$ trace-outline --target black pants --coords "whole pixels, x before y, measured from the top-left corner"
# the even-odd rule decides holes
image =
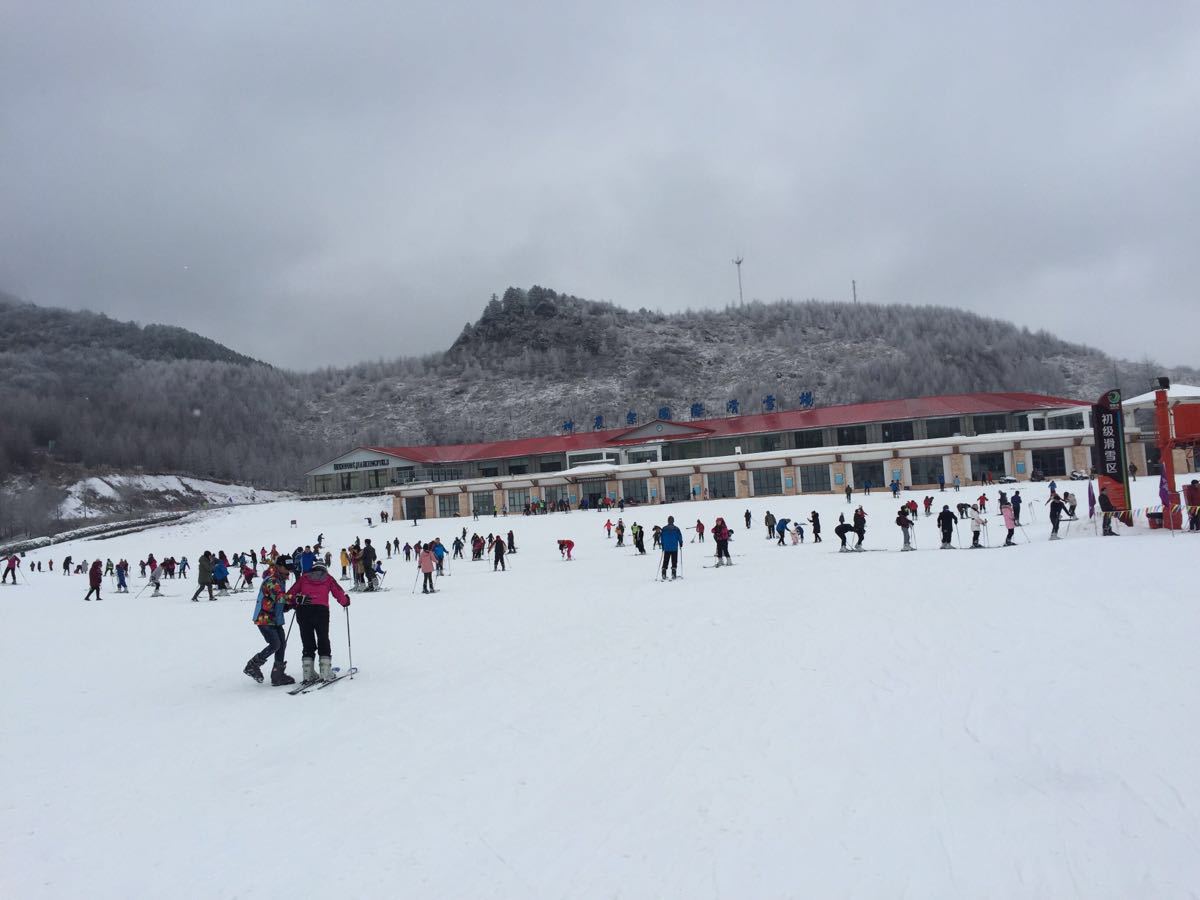
[[[716,542],[716,555],[719,561],[721,559],[730,560],[730,556],[728,548],[728,539],[724,540],[717,539]]]
[[[191,599],[195,602],[201,594],[207,588],[209,600],[214,600],[213,587],[212,582],[206,583],[201,582],[197,590]]]
[[[676,575],[678,564],[678,550],[663,551],[662,572],[662,576],[665,577],[669,566],[673,575]]]
[[[855,546],[860,547],[864,541],[865,535],[865,529],[861,530],[856,529],[854,533],[856,534],[857,540]]]
[[[951,538],[952,532],[950,528],[942,528],[941,532],[942,538],[942,543],[947,545],[951,543]]]
[[[101,600],[100,593],[100,587],[98,586],[90,589],[85,597],[85,601],[89,599],[94,591],[97,600]]]
[[[981,532],[973,529],[972,534],[972,546],[976,547],[980,546],[980,536]]]
[[[814,527],[813,532],[813,538],[815,543],[821,542],[821,534],[819,528]]]
[[[264,663],[273,655],[275,664],[280,665],[284,662],[285,646],[285,631],[281,625],[259,625],[259,631],[267,642],[267,646],[255,656],[260,665]]]
[[[302,658],[312,659],[316,655],[327,657],[332,656],[329,638],[329,625],[330,611],[327,605],[304,604],[296,608],[296,619],[302,642]]]
[[[1007,530],[1006,543],[1012,543],[1015,531],[1015,528],[1010,528]]]
[[[16,568],[6,568],[2,578],[0,578],[0,582],[5,581],[9,578],[11,574],[13,583],[16,584]]]
[[[494,563],[493,570],[496,571],[498,569],[507,571],[503,554],[496,554],[494,558]]]
[[[428,573],[423,573],[423,578],[422,593],[434,591],[433,572]]]
[[[1060,519],[1056,516],[1051,516],[1052,532],[1053,535],[1057,535],[1059,530]]]

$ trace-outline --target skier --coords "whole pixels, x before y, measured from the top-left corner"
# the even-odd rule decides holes
[[[907,505],[902,505],[899,510],[896,520],[897,526],[901,528],[903,536],[903,542],[902,551],[909,551],[914,549],[911,545],[910,535],[912,523],[909,517],[909,509]]]
[[[1112,529],[1112,522],[1115,512],[1115,508],[1107,492],[1107,488],[1102,487],[1100,490],[1098,501],[1103,514],[1102,521],[1102,536],[1116,536],[1116,532]]]
[[[856,544],[853,550],[862,552],[862,546],[865,536],[866,520],[867,516],[861,505],[856,508],[853,519],[854,524],[853,529],[857,536]]]
[[[635,547],[639,555],[645,555],[646,551],[644,545],[644,528],[635,522],[632,527],[632,534]]]
[[[213,592],[213,582],[214,562],[211,552],[206,550],[202,554],[197,565],[198,587],[191,600],[196,603],[201,593],[207,588],[209,600],[216,601]]]
[[[267,643],[266,647],[248,661],[243,672],[261,684],[264,680],[261,667],[270,657],[275,656],[270,679],[273,687],[294,684],[296,679],[286,674],[286,634],[283,624],[287,609],[291,607],[285,590],[289,571],[290,559],[281,558],[266,570],[257,596],[252,620]]]
[[[752,523],[752,517],[751,513],[749,509],[747,509],[744,514],[745,526],[748,531],[751,527]]]
[[[501,570],[506,571],[505,556],[506,549],[504,540],[497,537],[493,546],[493,571]],[[619,525],[619,533],[623,533],[623,525]]]
[[[953,484],[955,492],[960,492],[961,482],[960,476],[956,474],[953,480]]]
[[[652,528],[652,546],[657,549],[661,548],[661,526],[655,524]]]
[[[433,575],[435,567],[435,561],[432,549],[427,547],[419,549],[415,548],[419,570],[423,574],[422,593],[434,593]]]
[[[704,543],[705,527],[703,523],[700,519],[697,519],[695,528],[696,534],[696,540],[701,543]]]
[[[403,548],[404,557],[406,562],[410,561],[410,556],[414,549],[410,543],[406,542]]]
[[[157,597],[162,596],[160,590],[161,580],[165,572],[165,567],[160,566],[156,569],[150,571],[149,582],[154,587],[151,597]]]
[[[839,538],[841,542],[839,552],[849,552],[850,550],[847,544],[847,538],[848,534],[852,533],[853,529],[851,525],[844,522],[843,519],[835,529],[835,533]]]
[[[333,595],[344,608],[350,606],[350,599],[334,578],[329,577],[325,565],[318,561],[308,573],[301,574],[287,594],[297,606],[296,615],[302,642],[302,680],[307,683],[332,679],[332,655],[329,640],[329,595]],[[319,658],[319,673],[314,671],[314,655]]]
[[[1014,491],[1010,503],[1012,508],[1014,523],[1019,526],[1020,524],[1020,513],[1022,501],[1019,491]]]
[[[900,494],[900,482],[894,478],[890,486],[894,499],[898,499]]]
[[[821,536],[821,526],[818,512],[813,510],[808,521],[811,526],[814,539],[814,543],[819,543],[822,541]]]
[[[984,549],[980,543],[980,533],[987,520],[983,516],[981,511],[977,505],[972,505],[971,510],[971,519],[972,541],[971,549]]]
[[[764,523],[766,527],[768,539],[775,539],[775,533],[776,517],[769,511],[767,511],[764,517]]]
[[[1060,522],[1065,505],[1062,499],[1053,493],[1051,497],[1047,502],[1050,506],[1049,515],[1052,528],[1050,536],[1050,540],[1060,540],[1059,529]]]
[[[15,587],[17,580],[17,569],[22,561],[16,554],[12,554],[7,560],[5,570],[2,577],[0,577],[0,583],[6,582],[10,576]]]
[[[116,565],[115,571],[117,578],[117,593],[121,592],[128,593],[127,578],[129,565],[123,557]]]
[[[436,574],[440,577],[444,574],[444,562],[446,551],[439,538],[435,538],[431,548],[434,555],[435,561]]]
[[[187,570],[190,568],[190,564],[186,556],[181,558],[178,569],[178,574],[180,578],[186,578]],[[128,570],[128,565],[126,562],[126,567]]]
[[[253,582],[257,575],[256,567],[251,566],[247,561],[243,560],[240,571],[244,585],[246,589],[253,590]]]
[[[788,532],[788,526],[791,520],[787,517],[778,519],[775,525],[775,529],[777,536],[777,546],[785,546],[785,537]]]
[[[675,525],[673,516],[668,516],[667,525],[662,529],[660,538],[662,549],[662,565],[661,578],[665,581],[668,565],[671,569],[671,578],[675,579],[677,575],[679,551],[682,544],[682,534],[679,528]]]
[[[937,523],[940,529],[942,538],[941,545],[941,549],[954,549],[951,543],[951,534],[959,519],[950,509],[949,504],[944,504],[943,509],[937,518]]]
[[[986,513],[987,498],[986,494],[981,494],[977,501],[978,507],[981,512]]]
[[[510,554],[516,553],[517,549],[515,545],[514,531],[509,530],[506,537],[507,547],[507,552]]]
[[[945,478],[944,473],[939,473],[937,477],[937,481],[939,488],[939,492],[945,492]]]
[[[607,538],[611,539],[612,535],[612,531],[614,526],[610,518],[604,523],[603,528],[606,530]]]
[[[101,601],[100,590],[102,579],[102,562],[97,558],[92,564],[89,573],[89,582],[90,588],[84,600],[89,602],[94,591],[97,601]]]
[[[1074,494],[1068,491],[1064,491],[1062,497],[1063,501],[1067,507],[1067,515],[1069,519],[1073,521],[1077,518],[1076,514],[1077,500]]]
[[[934,496],[926,496],[923,500],[924,515],[928,517],[932,515],[932,508],[934,501]]]
[[[227,593],[229,589],[228,580],[228,570],[227,563],[220,557],[213,563],[212,570],[212,581],[218,587],[221,594],[223,595]]]
[[[453,549],[452,558],[455,559],[463,559],[464,540],[460,537],[457,536],[452,543],[452,551]]]
[[[369,592],[375,590],[375,565],[377,558],[377,553],[372,544],[370,538],[364,540],[364,546],[362,550],[361,561],[366,586],[365,590]]]
[[[1014,536],[1016,524],[1013,508],[1011,503],[1005,503],[1000,505],[1000,510],[1007,532],[1004,546],[1015,546]]]
[[[852,503],[852,490],[851,485],[847,482],[844,489],[844,493],[846,498],[847,505]]]
[[[557,543],[560,551],[560,556],[567,560],[572,560],[572,552],[574,545],[574,541],[567,539],[559,539]]]
[[[727,526],[723,518],[718,517],[713,525],[712,532],[716,546],[717,567],[724,565],[732,565],[728,548],[728,544],[733,532]]]

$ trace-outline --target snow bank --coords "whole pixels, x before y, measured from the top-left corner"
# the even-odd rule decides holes
[[[67,497],[58,508],[60,516],[70,519],[103,517],[155,502],[176,505],[241,504],[289,499],[295,496],[288,492],[266,491],[245,485],[221,483],[174,475],[116,475],[89,477],[70,486]]]
[[[853,508],[836,496],[693,502],[629,510],[626,524],[727,520],[736,531],[732,569],[709,569],[712,542],[684,544],[682,580],[656,582],[656,557],[613,546],[596,512],[366,526],[380,499],[268,503],[210,510],[136,535],[56,546],[53,556],[137,558],[310,543],[322,531],[335,554],[358,535],[377,544],[513,529],[519,550],[504,574],[487,562],[452,561],[434,596],[413,595],[414,567],[383,557],[390,589],[332,612],[334,665],[347,665],[351,624],[356,680],[296,698],[240,674],[260,645],[247,594],[190,604],[194,583],[165,582],[165,598],[126,595],[83,604],[84,578],[42,574],[2,590],[6,680],[0,767],[8,776],[0,815],[6,895],[17,897],[664,897],[1179,898],[1200,887],[1200,670],[1193,566],[1200,537],[1136,529],[1102,539],[1085,519],[1071,524],[1064,541],[1048,543],[1043,485],[1022,486],[1027,527],[1015,549],[938,551],[932,519],[917,519],[917,552],[836,553],[836,516]],[[766,510],[798,520],[822,512],[825,543],[778,547],[760,523]],[[896,551],[895,501],[878,491],[867,500],[869,549]],[[1154,503],[1156,478],[1135,483],[1138,502]],[[573,538],[577,560],[561,561],[555,539]],[[935,494],[939,505],[979,495],[977,489]],[[295,673],[301,649],[294,633],[287,655]]]

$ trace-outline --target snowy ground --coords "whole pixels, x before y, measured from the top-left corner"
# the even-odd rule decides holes
[[[259,644],[247,601],[187,602],[194,584],[167,582],[167,598],[115,596],[84,604],[85,578],[44,573],[3,591],[5,689],[0,728],[0,894],[6,897],[431,897],[1178,898],[1200,894],[1200,621],[1194,577],[1199,537],[1137,530],[1106,540],[1078,521],[1065,541],[1048,544],[1044,507],[1017,549],[935,551],[932,519],[918,522],[918,553],[838,554],[832,529],[845,501],[823,497],[678,504],[628,512],[626,523],[725,518],[736,528],[734,569],[702,569],[712,543],[685,545],[684,580],[656,583],[655,562],[605,540],[598,513],[364,526],[382,500],[269,503],[195,514],[183,522],[127,537],[55,546],[53,557],[137,558],[310,542],[322,530],[335,551],[355,537],[449,540],[460,529],[515,529],[518,549],[508,573],[492,574],[490,562],[454,562],[435,596],[412,595],[413,568],[391,561],[390,591],[352,597],[355,680],[295,698],[240,674]],[[763,510],[795,517],[817,508],[825,519],[826,543],[781,548],[763,539]],[[869,497],[871,549],[899,547],[892,498]],[[346,665],[347,617],[334,610],[335,665]],[[578,560],[560,562],[554,539],[574,538]],[[1139,502],[1155,503],[1153,479],[1136,483]],[[1027,503],[1045,498],[1045,487],[1024,488]],[[298,640],[288,651],[293,672],[299,668]]]

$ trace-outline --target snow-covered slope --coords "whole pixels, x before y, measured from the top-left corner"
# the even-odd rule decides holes
[[[1079,520],[1062,542],[1047,543],[1043,486],[1025,486],[1028,528],[1013,549],[935,551],[932,519],[917,522],[918,553],[837,554],[833,527],[846,502],[831,496],[679,504],[627,512],[626,523],[726,518],[735,529],[733,569],[705,569],[712,542],[685,544],[682,580],[657,583],[655,561],[605,539],[600,513],[365,526],[381,500],[266,503],[207,511],[138,535],[55,546],[53,557],[138,558],[311,542],[322,531],[335,553],[357,536],[405,541],[513,528],[519,550],[505,574],[487,562],[453,561],[435,596],[413,595],[414,567],[384,557],[389,589],[333,611],[335,665],[361,667],[355,680],[294,698],[240,673],[260,644],[246,594],[190,604],[193,583],[166,582],[166,597],[116,595],[106,581],[104,602],[84,603],[85,578],[36,572],[2,591],[5,710],[0,722],[2,884],[6,897],[46,897],[588,897],[1175,898],[1200,890],[1200,671],[1194,565],[1200,537],[1135,529],[1107,539]],[[822,511],[825,543],[780,547],[764,539],[765,510],[795,518]],[[898,549],[892,498],[869,497],[869,549]],[[575,539],[577,560],[561,561],[554,540]],[[1140,502],[1155,503],[1154,482],[1135,484]],[[294,636],[288,660],[298,670],[300,645]]]
[[[171,508],[208,505],[241,504],[291,499],[294,495],[284,492],[260,490],[248,485],[222,483],[175,475],[139,475],[111,474],[103,477],[93,476],[76,482],[67,489],[67,497],[58,508],[62,518],[73,519],[102,517],[158,504]]]

